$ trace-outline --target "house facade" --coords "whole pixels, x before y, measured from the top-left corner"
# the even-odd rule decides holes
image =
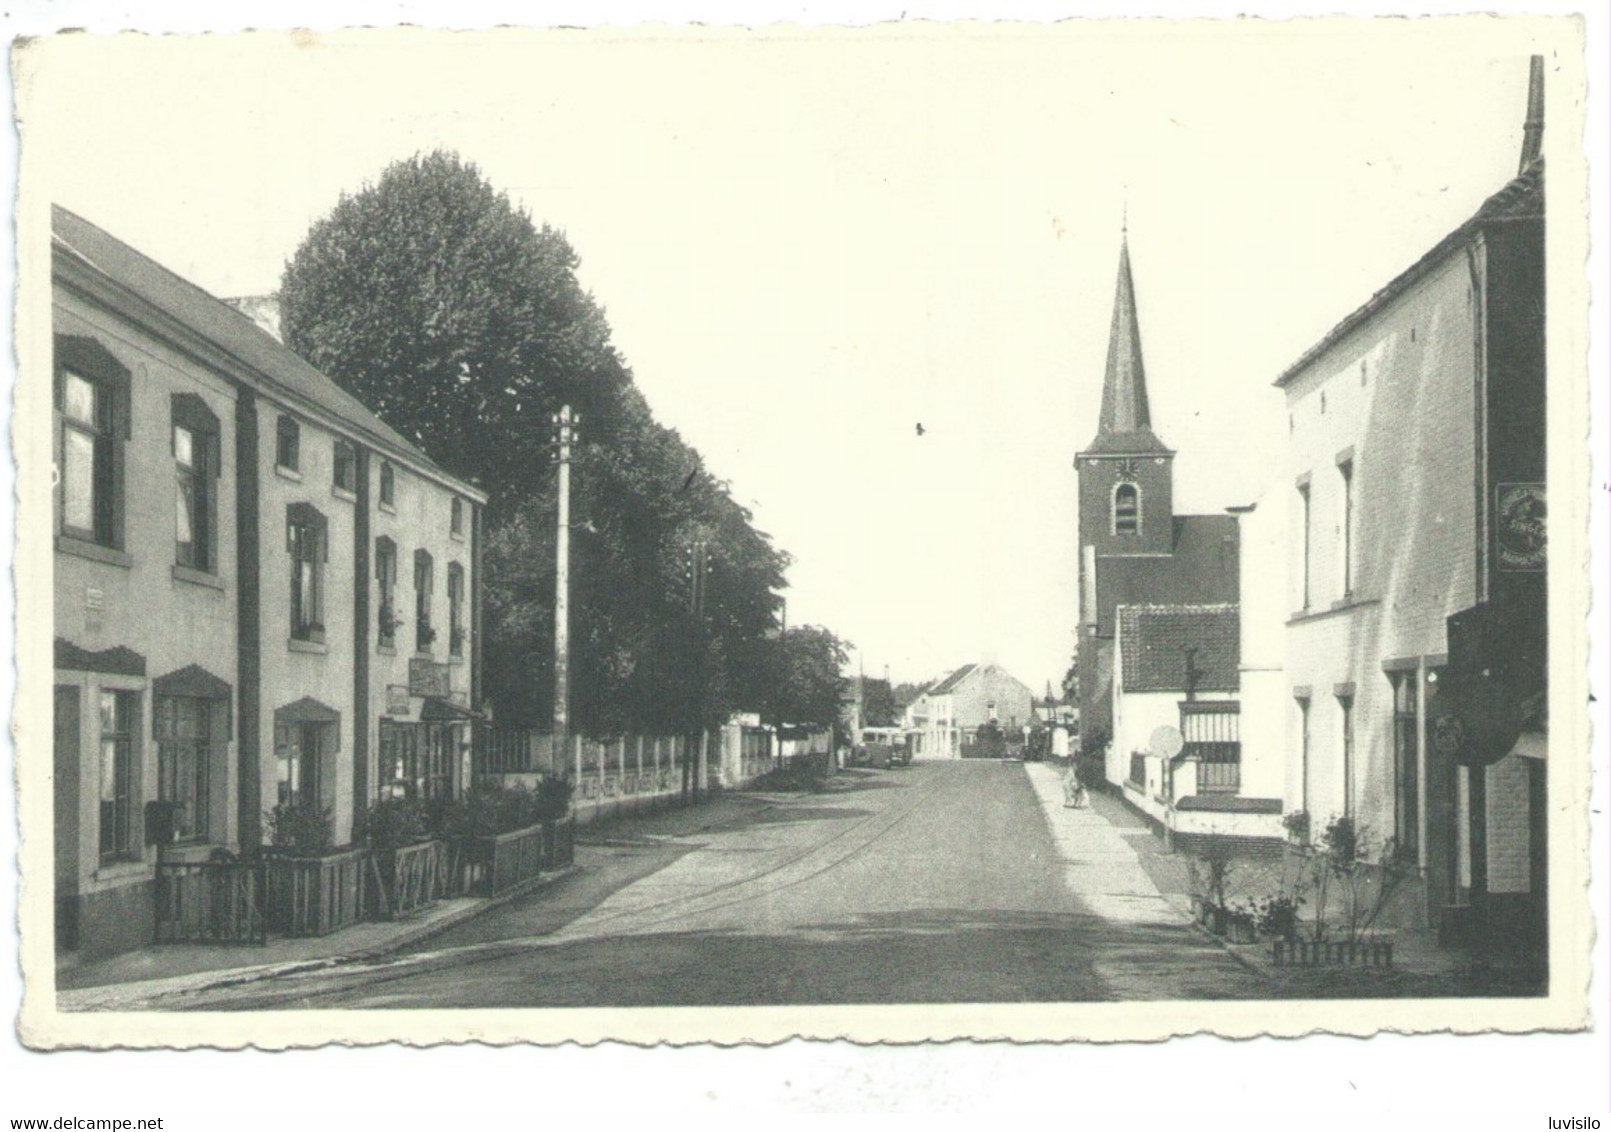
[[[1028,686],[994,663],[966,664],[924,690],[906,709],[903,722],[914,757],[961,758],[963,747],[986,722],[994,721],[1009,735],[1032,723],[1034,695]]]
[[[1127,236],[1121,246],[1097,435],[1075,458],[1079,500],[1078,521],[1080,619],[1079,630],[1079,715],[1083,748],[1096,759],[1113,737],[1114,648],[1120,605],[1235,603],[1238,598],[1238,523],[1229,515],[1176,516],[1172,496],[1173,454],[1152,428]],[[1116,742],[1112,745],[1122,758],[1130,753]]]
[[[1450,938],[1478,929],[1488,938],[1540,941],[1544,927],[1547,722],[1545,550],[1544,169],[1536,145],[1542,118],[1541,65],[1535,59],[1528,136],[1519,174],[1475,214],[1343,321],[1279,378],[1290,421],[1286,494],[1289,519],[1286,649],[1289,811],[1304,811],[1316,832],[1339,815],[1352,818],[1377,862],[1406,877],[1409,895],[1395,911],[1400,923],[1436,928]]]
[[[241,315],[88,222],[60,208],[53,210],[52,281],[55,482],[53,607],[55,633],[54,796],[58,949],[92,956],[144,945],[153,939],[155,875],[161,861],[204,861],[219,850],[250,854],[270,840],[276,806],[305,800],[327,815],[334,845],[361,838],[364,811],[386,791],[433,792],[461,784],[471,708],[478,701],[480,492],[446,474],[347,394]],[[400,621],[386,633],[380,617],[388,602]],[[395,575],[379,568],[387,552],[398,565]]]

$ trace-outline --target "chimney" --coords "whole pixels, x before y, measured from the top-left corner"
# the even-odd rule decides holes
[[[1524,125],[1524,138],[1517,174],[1525,171],[1541,154],[1541,145],[1544,120],[1544,60],[1542,55],[1532,55],[1530,61],[1530,70],[1526,117]]]

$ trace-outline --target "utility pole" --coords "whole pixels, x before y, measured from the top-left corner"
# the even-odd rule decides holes
[[[706,540],[701,538],[689,545],[684,575],[689,583],[688,608],[693,625],[696,652],[695,669],[697,690],[692,713],[691,744],[685,746],[683,761],[683,782],[685,795],[697,796],[701,790],[702,760],[699,753],[703,748],[705,725],[703,713],[708,692],[707,651],[708,644],[704,621],[708,578],[711,567]]]
[[[555,628],[553,727],[554,761],[556,768],[565,764],[569,734],[569,620],[568,599],[570,508],[570,466],[572,445],[576,442],[580,415],[573,416],[570,406],[566,404],[551,418],[554,428],[555,458],[557,473]]]

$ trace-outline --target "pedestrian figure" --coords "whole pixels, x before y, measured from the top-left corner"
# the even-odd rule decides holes
[[[1077,770],[1071,766],[1064,780],[1064,788],[1065,808],[1087,808],[1089,802],[1086,790],[1079,778]]]

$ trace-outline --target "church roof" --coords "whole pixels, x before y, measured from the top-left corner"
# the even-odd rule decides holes
[[[1122,659],[1122,683],[1125,692],[1157,692],[1186,691],[1189,683],[1194,691],[1235,691],[1239,686],[1239,630],[1238,605],[1227,603],[1201,605],[1127,605],[1119,608],[1119,646]]]
[[[1122,240],[1106,363],[1099,425],[1096,437],[1084,451],[1090,454],[1125,454],[1168,453],[1167,449],[1152,431],[1132,273],[1126,235]]]

